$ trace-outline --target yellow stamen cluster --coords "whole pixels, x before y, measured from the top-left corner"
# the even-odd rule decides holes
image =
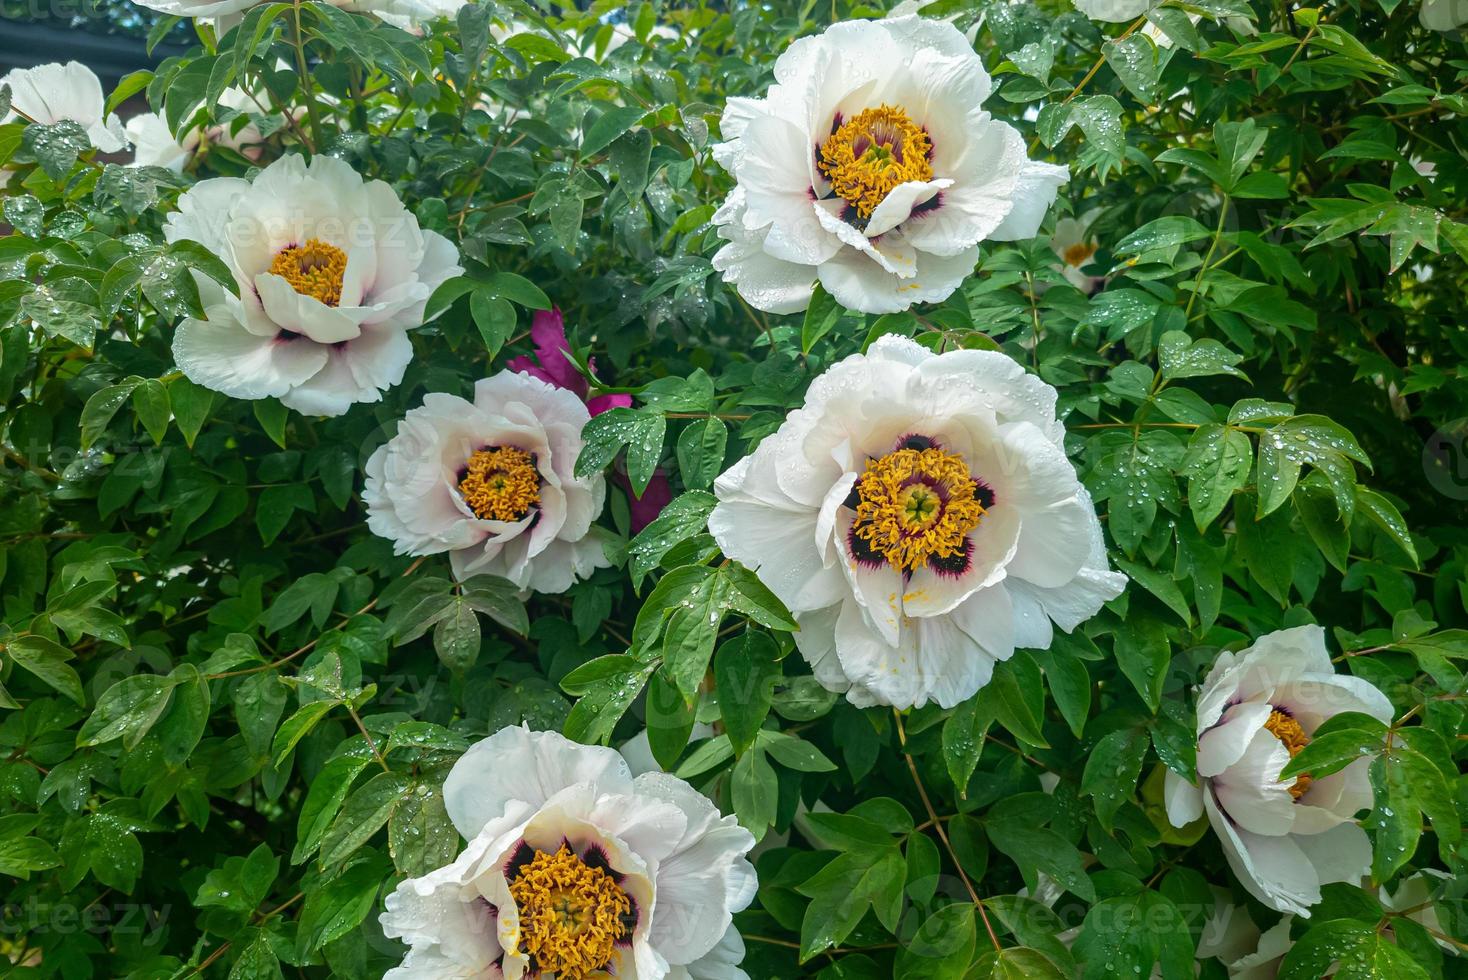
[[[933,557],[948,558],[961,553],[967,534],[978,526],[986,510],[974,496],[974,481],[964,461],[957,455],[932,447],[924,449],[900,449],[869,462],[856,487],[859,499],[853,531],[898,570],[915,570]]]
[[[1263,726],[1282,743],[1292,759],[1310,742],[1310,738],[1294,718],[1278,710],[1273,710]],[[1299,799],[1309,787],[1314,778],[1306,772],[1296,777],[1289,791],[1294,799]]]
[[[519,521],[540,501],[540,477],[530,453],[514,447],[492,447],[474,452],[469,459],[466,472],[458,486],[465,502],[481,520]]]
[[[566,844],[553,854],[540,851],[519,872],[508,888],[518,908],[522,952],[533,958],[539,975],[552,974],[560,980],[581,980],[606,968],[614,955],[616,942],[627,933],[624,918],[631,912],[630,900],[605,869],[587,866]]]
[[[1062,260],[1070,267],[1078,269],[1090,261],[1097,251],[1098,245],[1092,241],[1068,245],[1062,252]]]
[[[347,257],[343,249],[313,238],[302,245],[291,245],[278,252],[272,261],[269,272],[285,278],[297,293],[314,297],[325,305],[334,307],[340,304]]]
[[[928,134],[913,122],[902,109],[885,105],[865,110],[839,126],[821,147],[817,166],[836,194],[849,203],[862,219],[868,219],[890,191],[902,183],[932,180],[933,173],[929,157],[932,147]]]

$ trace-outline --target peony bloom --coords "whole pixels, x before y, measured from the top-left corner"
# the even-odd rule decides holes
[[[257,125],[248,121],[235,132],[236,119],[226,123],[194,128],[176,137],[159,114],[148,112],[133,117],[126,123],[126,133],[134,148],[133,166],[159,166],[181,173],[202,143],[229,147],[252,159],[260,157],[258,146],[266,140]],[[242,89],[232,86],[223,92],[218,101],[219,105],[240,113],[260,113],[261,105]],[[302,110],[294,110],[299,117]]]
[[[1058,220],[1049,245],[1060,261],[1062,275],[1078,289],[1089,294],[1093,293],[1105,283],[1105,277],[1089,275],[1081,270],[1090,265],[1098,249],[1098,243],[1090,231],[1090,226],[1097,216],[1098,211],[1092,211],[1077,218],[1067,217]]]
[[[402,965],[387,973],[385,980],[491,979],[552,976],[561,980],[614,976],[651,980],[749,980],[739,966],[745,949],[731,916],[751,903],[758,881],[746,857],[754,838],[683,780],[657,771],[634,776],[615,750],[576,744],[555,733],[511,727],[476,744],[454,766],[444,785],[445,808],[468,845],[451,865],[398,885],[380,918],[385,933],[410,945]]]
[[[93,147],[103,153],[117,153],[127,146],[123,125],[116,114],[106,114],[104,94],[98,77],[87,66],[75,61],[64,64],[50,63],[27,69],[15,69],[0,77],[0,84],[10,88],[12,110],[0,118],[0,123],[14,122],[21,116],[42,125],[54,125],[68,120],[83,126]]]
[[[1159,0],[1074,0],[1075,8],[1091,20],[1111,23],[1130,22],[1142,16],[1158,4]]]
[[[987,684],[995,662],[1009,658],[1016,647],[1048,647],[1053,622],[1070,631],[1123,591],[1126,577],[1108,570],[1101,531],[1090,498],[1062,448],[1063,428],[1055,416],[1056,392],[1001,353],[957,350],[937,356],[912,341],[891,335],[880,338],[866,355],[849,356],[813,382],[800,409],[718,480],[709,528],[726,555],[747,565],[791,609],[800,625],[795,641],[821,683],[859,705],[954,706]]]
[[[1468,24],[1468,0],[1422,0],[1419,12],[1420,23],[1426,28],[1441,32],[1454,31]]]
[[[519,587],[545,593],[561,593],[597,568],[608,566],[601,535],[591,527],[604,504],[605,484],[601,473],[583,481],[572,474],[583,444],[581,432],[589,418],[585,406],[571,393],[525,374],[504,371],[476,383],[473,402],[444,393],[431,393],[398,424],[397,433],[368,459],[363,495],[371,531],[394,542],[397,554],[425,555],[449,552],[454,574],[463,580],[482,573],[504,577]]]
[[[537,311],[532,318],[531,338],[535,351],[533,355],[513,357],[506,365],[509,370],[527,373],[557,387],[570,391],[585,402],[590,415],[595,416],[614,408],[632,406],[631,394],[611,393],[590,397],[590,384],[566,355],[570,350],[560,309],[548,311]],[[640,497],[635,494],[629,479],[620,470],[614,473],[615,482],[628,494],[631,530],[635,535],[653,521],[673,498],[667,474],[659,467],[655,472]],[[588,358],[588,367],[595,373],[595,360]]]
[[[326,0],[332,5],[348,11],[373,14],[389,24],[406,29],[439,17],[452,17],[469,0]],[[133,0],[142,6],[178,17],[216,19],[221,36],[240,22],[243,13],[256,6],[264,0]]]
[[[163,117],[156,113],[148,112],[135,115],[126,122],[125,130],[128,141],[133,145],[134,155],[131,165],[138,167],[162,167],[180,174],[193,157],[201,142],[201,132],[196,128],[176,138]]]
[[[1267,633],[1242,653],[1222,652],[1199,691],[1197,706],[1197,770],[1201,785],[1193,785],[1169,770],[1165,783],[1169,821],[1180,828],[1206,814],[1238,879],[1250,893],[1272,909],[1308,917],[1324,883],[1359,879],[1370,869],[1371,851],[1366,834],[1354,821],[1355,814],[1373,803],[1366,757],[1337,772],[1314,780],[1308,773],[1283,783],[1278,775],[1324,720],[1344,711],[1363,712],[1388,723],[1393,708],[1383,693],[1363,679],[1334,673],[1321,626],[1304,626]]]
[[[240,289],[238,297],[203,276],[196,276],[206,319],[185,319],[176,331],[172,349],[178,366],[194,382],[239,399],[274,397],[304,414],[341,415],[354,403],[380,401],[382,391],[398,383],[414,353],[406,332],[423,324],[426,301],[440,283],[462,272],[455,247],[442,235],[421,229],[387,183],[363,180],[346,162],[318,155],[308,166],[299,156],[288,156],[268,165],[252,182],[234,177],[202,180],[178,199],[179,212],[169,215],[165,235],[170,242],[186,238],[203,244],[230,268]]]
[[[714,153],[738,184],[713,219],[726,243],[713,264],[750,304],[772,313],[792,313],[807,307],[816,280],[846,308],[875,313],[903,311],[916,302],[936,302],[948,297],[974,268],[980,241],[1030,239],[1068,175],[1067,168],[1028,160],[1020,132],[979,108],[992,89],[990,78],[965,36],[949,23],[907,16],[887,20],[837,23],[821,35],[796,40],[775,63],[776,82],[763,99],[729,98],[721,126],[725,141]]]
[[[1291,931],[1294,916],[1286,915],[1280,921],[1260,935],[1255,950],[1226,962],[1229,980],[1275,980],[1285,956],[1293,946]]]

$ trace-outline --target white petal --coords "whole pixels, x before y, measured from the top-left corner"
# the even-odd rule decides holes
[[[1017,241],[1032,238],[1036,235],[1046,213],[1054,202],[1059,188],[1070,180],[1067,167],[1036,161],[1026,161],[1013,193],[1013,207],[998,228],[989,237],[999,241]]]
[[[1204,810],[1204,790],[1169,769],[1165,772],[1164,795],[1166,812],[1170,823],[1175,827],[1184,827],[1202,817]]]
[[[1289,753],[1275,735],[1266,729],[1258,728],[1240,758],[1212,780],[1212,789],[1220,808],[1241,830],[1256,834],[1275,836],[1287,834],[1293,829],[1295,813],[1294,799],[1290,792],[1290,783],[1279,780],[1279,774],[1290,759]]]
[[[1218,723],[1200,735],[1197,754],[1197,772],[1204,778],[1217,776],[1240,759],[1274,709],[1266,702],[1244,702],[1230,707]]]
[[[1313,865],[1298,845],[1296,836],[1263,836],[1236,829],[1220,811],[1210,792],[1204,795],[1204,805],[1214,831],[1221,841],[1225,855],[1240,884],[1264,904],[1278,911],[1309,916],[1309,907],[1320,900],[1320,881]]]
[[[780,464],[770,439],[718,478],[714,486],[719,502],[709,519],[709,530],[725,554],[757,572],[762,580],[793,612],[821,608],[839,600],[843,593],[842,577],[838,569],[826,567],[818,549],[817,512],[790,500],[777,486],[774,470]]]
[[[1422,26],[1429,29],[1443,32],[1455,30],[1468,23],[1468,11],[1459,0],[1422,0],[1419,12],[1419,18]]]
[[[865,313],[898,313],[919,302],[940,302],[952,294],[973,269],[978,257],[978,250],[975,246],[952,256],[939,256],[916,251],[914,274],[911,278],[902,278],[883,271],[868,255],[854,249],[844,249],[830,260],[819,266],[818,273],[822,285],[846,308]]]
[[[636,792],[676,804],[688,816],[686,829],[669,854],[659,862],[656,873],[657,902],[649,939],[671,963],[691,963],[713,950],[731,924],[731,914],[748,906],[755,893],[757,882],[753,867],[744,857],[754,845],[754,838],[731,816],[721,816],[711,801],[680,779],[663,773],[647,773],[635,779]]]
[[[210,320],[184,319],[176,329],[172,346],[175,363],[191,381],[235,398],[252,399],[283,396],[319,371],[327,359],[326,349],[305,339],[264,338],[251,333],[230,317],[228,309],[213,306],[209,311]]]
[[[528,728],[508,727],[475,744],[456,762],[444,783],[444,804],[456,828],[466,839],[476,836],[486,823],[501,815],[511,801],[522,801],[536,807],[567,787],[585,782],[606,793],[628,792],[632,779],[624,759],[612,748],[579,745],[554,732],[532,732]]]

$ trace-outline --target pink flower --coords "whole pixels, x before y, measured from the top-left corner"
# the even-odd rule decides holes
[[[517,357],[510,360],[507,366],[511,371],[527,373],[547,383],[574,393],[586,403],[589,414],[594,416],[614,408],[632,406],[632,397],[627,394],[606,394],[589,398],[590,384],[566,355],[570,350],[560,309],[537,311],[532,320],[531,339],[535,347],[534,355]],[[640,498],[635,494],[625,474],[618,470],[613,478],[628,494],[632,534],[638,533],[656,518],[672,498],[672,488],[663,469],[657,469]],[[588,366],[594,374],[596,362],[588,357]]]
[[[556,308],[550,311],[537,311],[533,316],[531,338],[535,346],[534,356],[522,356],[511,359],[506,366],[513,371],[527,373],[550,384],[573,392],[586,403],[590,415],[594,416],[613,408],[632,406],[632,397],[626,394],[609,394],[588,398],[590,384],[565,354],[570,350],[560,310]],[[595,359],[588,359],[588,367],[595,371]]]
[[[628,493],[631,530],[634,535],[651,523],[672,500],[672,489],[664,469],[658,468],[654,472],[640,499],[633,493],[630,481],[624,473],[619,470],[614,473],[614,481]]]

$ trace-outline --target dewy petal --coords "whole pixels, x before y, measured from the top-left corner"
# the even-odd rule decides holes
[[[1115,23],[1132,21],[1141,16],[1154,6],[1155,0],[1075,0],[1075,8],[1092,20]]]
[[[1320,881],[1315,868],[1296,841],[1304,839],[1293,835],[1279,836],[1258,835],[1236,828],[1220,810],[1210,793],[1205,792],[1204,805],[1214,831],[1221,841],[1225,855],[1239,883],[1264,904],[1278,911],[1308,916],[1310,907],[1320,901]]]
[[[1000,225],[989,236],[998,241],[1019,241],[1035,237],[1046,213],[1054,202],[1059,188],[1070,181],[1067,167],[1036,161],[1026,161],[1020,172],[1017,184],[1013,192],[1013,206]]]
[[[475,838],[486,824],[503,814],[510,801],[520,801],[537,807],[568,787],[584,783],[603,793],[628,793],[631,789],[631,775],[624,759],[614,749],[576,744],[554,732],[536,732],[520,727],[508,727],[475,744],[454,765],[444,783],[444,804],[458,832],[467,839]]]
[[[908,220],[914,208],[931,200],[941,191],[953,184],[952,180],[944,178],[928,181],[918,181],[903,183],[892,189],[875,209],[863,230],[868,239],[882,235]]]
[[[763,248],[768,230],[748,230],[743,223],[743,189],[736,188],[714,218],[719,234],[727,243],[714,256],[712,264],[750,305],[770,313],[781,314],[800,312],[808,306],[814,289],[815,271],[813,267],[785,261],[774,257]]]
[[[941,256],[916,251],[913,275],[907,279],[884,271],[867,254],[851,248],[845,249],[819,267],[818,276],[823,286],[846,308],[865,313],[889,313],[902,312],[918,302],[939,302],[951,295],[972,271],[979,257],[976,245],[953,256]]]
[[[687,817],[687,826],[668,854],[659,861],[655,875],[657,902],[649,940],[670,963],[690,964],[714,950],[732,923],[732,913],[745,909],[753,899],[757,884],[754,868],[745,857],[756,841],[732,816],[721,816],[711,801],[682,780],[664,773],[645,773],[634,780],[637,793],[667,801],[679,807]]]

